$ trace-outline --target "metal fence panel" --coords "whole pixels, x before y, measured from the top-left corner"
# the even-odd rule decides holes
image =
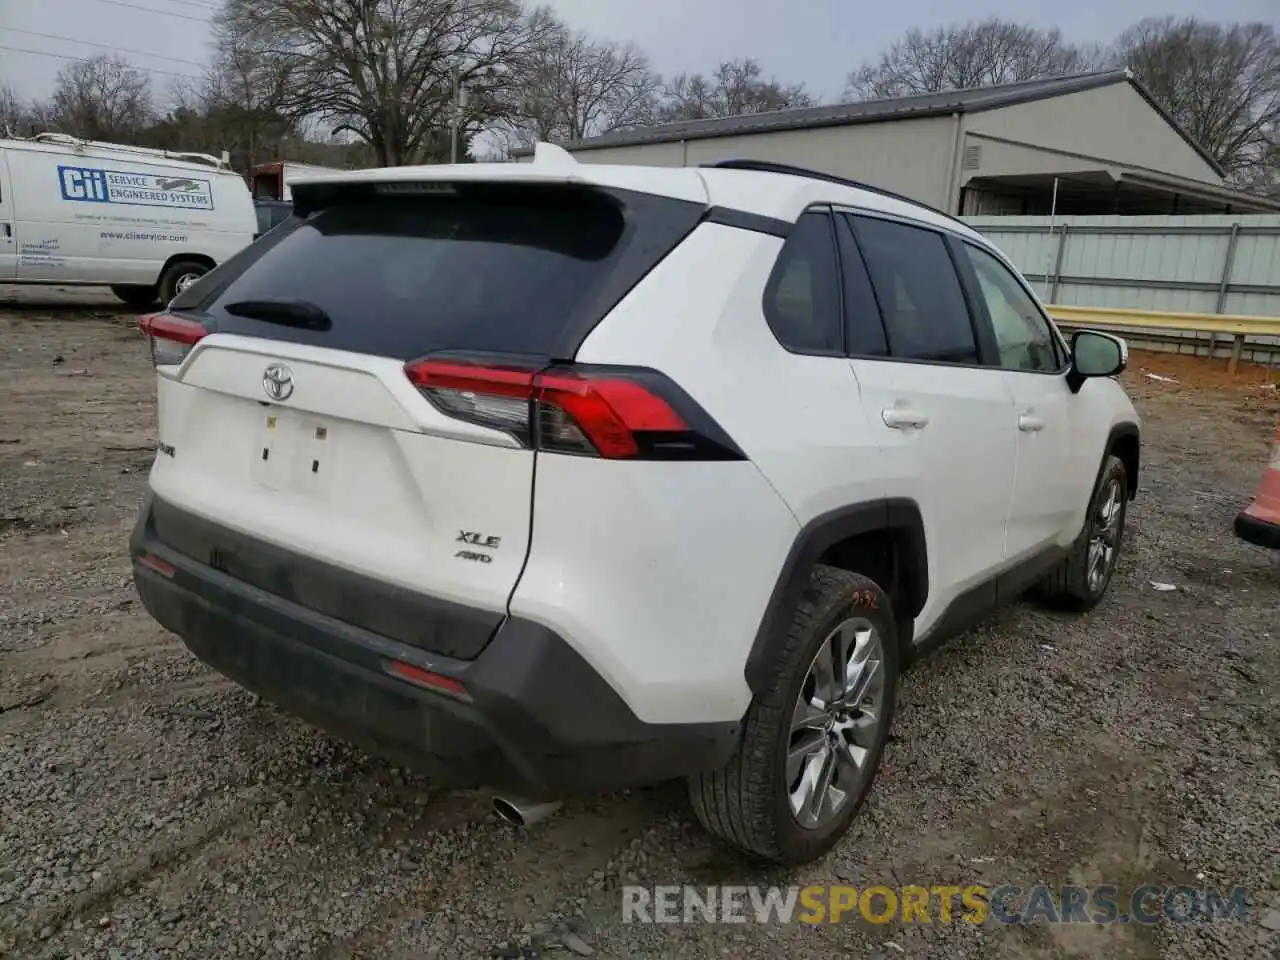
[[[993,216],[968,217],[964,220],[999,246],[1029,279],[1046,302],[1057,305],[1280,317],[1280,214],[1263,215],[1127,216]],[[1249,341],[1245,356],[1264,355],[1269,363],[1277,338],[1253,338]],[[1189,333],[1170,337],[1176,350],[1184,339],[1189,349],[1208,351],[1210,338]],[[1214,341],[1214,353],[1228,344]]]
[[[965,218],[968,223],[1000,246],[1032,281],[1046,299],[1068,304],[1280,316],[1280,215],[1204,216],[1093,216],[1056,218],[1015,216]]]

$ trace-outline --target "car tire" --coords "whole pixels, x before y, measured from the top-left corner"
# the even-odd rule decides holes
[[[210,271],[209,267],[205,264],[189,260],[179,260],[170,265],[162,274],[159,285],[159,290],[161,302],[166,305],[179,293]]]
[[[1072,545],[1067,556],[1037,587],[1034,593],[1046,606],[1076,612],[1082,612],[1094,608],[1105,594],[1114,573],[1122,546],[1128,499],[1128,476],[1123,461],[1114,455],[1108,455],[1095,485],[1082,530]]]
[[[862,575],[820,565],[814,569],[782,645],[771,684],[754,697],[748,709],[738,750],[725,767],[689,778],[689,796],[696,817],[709,832],[752,857],[778,864],[797,865],[819,859],[840,840],[863,804],[876,773],[892,721],[898,675],[897,633],[889,598],[877,584]],[[815,685],[820,676],[833,677],[828,666],[846,658],[821,659],[838,649],[866,657],[858,674],[868,695],[857,703],[857,681],[846,668],[848,698],[842,708],[817,711],[812,704],[831,684]],[[830,784],[826,791],[810,790],[806,808],[804,787],[825,782]],[[809,818],[816,808],[823,816]],[[872,715],[863,711],[874,703]]]
[[[128,306],[135,309],[144,310],[154,306],[158,299],[158,288],[154,286],[130,285],[117,285],[110,288],[115,296]]]

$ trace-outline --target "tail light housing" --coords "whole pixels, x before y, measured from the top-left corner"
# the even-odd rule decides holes
[[[207,329],[198,322],[174,316],[167,313],[156,313],[143,316],[140,321],[141,332],[147,340],[153,363],[155,367],[181,364],[197,342],[208,334]]]
[[[648,369],[589,367],[574,365],[533,368],[476,361],[427,357],[405,365],[406,375],[438,410],[453,418],[502,431],[533,450],[612,459],[745,459],[744,454],[698,405],[665,376]]]

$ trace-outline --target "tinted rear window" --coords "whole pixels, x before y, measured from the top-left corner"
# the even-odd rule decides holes
[[[316,211],[271,244],[207,302],[198,305],[214,329],[407,359],[440,350],[477,350],[549,356],[567,326],[592,307],[611,280],[628,224],[616,200],[601,194],[561,189],[494,192],[462,197],[363,197]],[[316,331],[235,316],[223,309],[226,305],[249,300],[302,300],[321,308],[333,320],[330,330]]]

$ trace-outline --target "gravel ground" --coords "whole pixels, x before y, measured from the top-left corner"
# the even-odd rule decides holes
[[[1256,489],[1280,409],[1280,393],[1249,373],[1216,389],[1151,380],[1145,374],[1188,362],[1135,352],[1130,384],[1147,425],[1141,493],[1130,514],[1129,542],[1108,598],[1093,614],[1071,619],[1019,604],[928,659],[905,677],[893,738],[867,808],[835,854],[803,871],[761,871],[713,844],[693,825],[678,784],[569,803],[558,816],[523,833],[499,823],[480,794],[438,792],[424,778],[370,758],[253,699],[202,666],[143,613],[130,582],[125,546],[153,454],[153,379],[134,323],[106,294],[0,288],[0,956],[256,958],[567,956],[625,957],[1224,958],[1275,956],[1279,951],[1280,837],[1280,563],[1232,537],[1231,520]],[[619,884],[832,883],[859,884],[1083,883],[1248,885],[1254,892],[1249,923],[1047,926],[897,925],[623,924]]]

